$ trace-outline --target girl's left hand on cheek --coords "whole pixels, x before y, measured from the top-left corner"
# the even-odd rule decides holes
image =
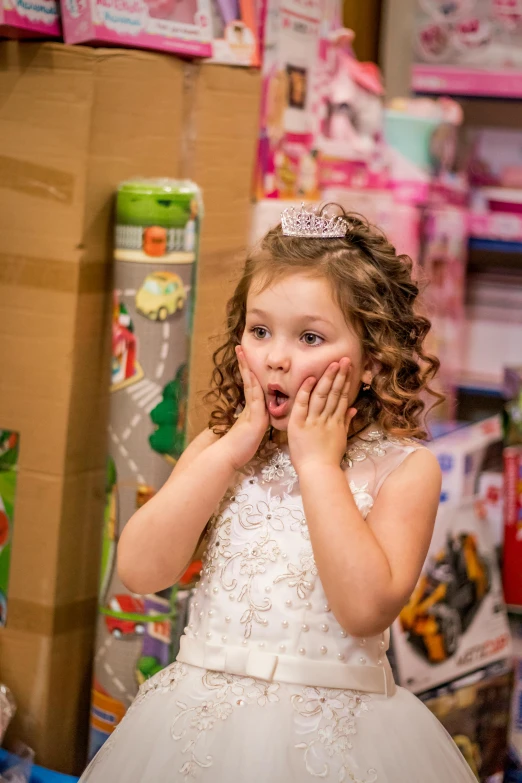
[[[350,423],[357,411],[348,404],[355,395],[351,389],[351,362],[347,357],[331,364],[317,383],[315,378],[310,377],[304,381],[296,397],[288,425],[288,437],[292,463],[298,473],[306,465],[332,465],[339,466],[346,450],[346,444]]]

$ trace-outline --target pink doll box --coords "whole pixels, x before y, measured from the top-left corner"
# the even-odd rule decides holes
[[[258,67],[260,63],[258,34],[260,29],[254,0],[210,0],[211,4],[212,26],[213,33],[211,62],[230,65]]]
[[[61,27],[57,0],[0,0],[0,35],[19,38],[28,37],[42,37],[50,38],[61,37]]]
[[[412,74],[412,86],[415,91],[423,93],[487,96],[509,98],[522,98],[522,0],[417,0],[417,8],[414,45],[415,59]]]
[[[62,0],[62,14],[65,43],[108,43],[177,53],[182,55],[207,57],[211,55],[210,30],[210,11],[209,0]]]

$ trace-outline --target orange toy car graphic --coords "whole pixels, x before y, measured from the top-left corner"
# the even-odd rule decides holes
[[[489,566],[479,552],[475,536],[464,532],[454,537],[448,536],[446,548],[435,556],[421,577],[408,603],[400,613],[399,620],[410,644],[424,657],[434,664],[443,662],[456,653],[460,636],[467,630],[490,587]]]

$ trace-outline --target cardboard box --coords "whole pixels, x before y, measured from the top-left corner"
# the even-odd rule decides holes
[[[209,0],[182,0],[178,2],[171,0],[140,0],[63,0],[62,5],[62,22],[65,41],[70,44],[85,43],[97,43],[129,46],[194,56],[207,57],[211,55],[210,34],[210,9]]]
[[[118,183],[133,176],[192,176],[203,188],[208,215],[203,231],[195,340],[194,389],[207,387],[211,360],[206,335],[221,329],[234,256],[246,245],[259,81],[249,69],[187,65],[172,57],[129,50],[98,50],[54,44],[0,43],[0,231],[3,239],[0,257],[0,428],[20,434],[20,450],[6,627],[0,634],[0,679],[11,687],[20,707],[11,732],[35,749],[38,762],[64,772],[79,772],[85,759],[92,652],[98,589],[99,544],[103,519],[107,411],[110,370],[110,265],[113,247],[112,208]]]
[[[204,392],[208,391],[212,367],[212,354],[219,344],[225,328],[225,306],[237,282],[246,257],[251,219],[251,186],[258,124],[261,78],[258,70],[204,64],[200,67],[190,66],[187,87],[192,101],[181,173],[198,184],[203,193],[204,211],[198,266],[197,296],[192,347],[188,425],[190,438],[206,426],[208,419],[208,408],[203,402]]]
[[[512,672],[501,665],[493,665],[469,677],[458,680],[450,685],[425,694],[422,699],[426,705],[440,721],[452,737],[474,773],[482,783],[498,783],[503,780],[504,763],[507,753],[509,726],[509,708],[512,683]]]
[[[61,37],[60,11],[58,0],[0,0],[0,36],[18,38],[43,36],[47,38]]]

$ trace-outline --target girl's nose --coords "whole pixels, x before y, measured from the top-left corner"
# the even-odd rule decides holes
[[[290,369],[290,359],[286,350],[284,350],[283,346],[272,345],[267,357],[267,365],[270,370],[286,372]]]

